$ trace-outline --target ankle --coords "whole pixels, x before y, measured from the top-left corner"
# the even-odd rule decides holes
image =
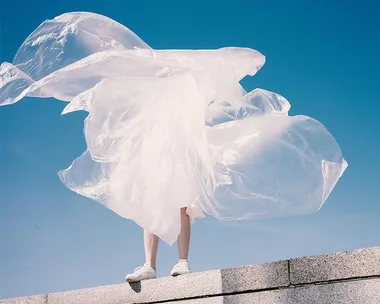
[[[183,262],[188,263],[188,259],[181,259],[181,257],[178,261],[178,263],[185,263]]]
[[[144,263],[149,266],[154,270],[156,271],[156,265],[149,262]]]

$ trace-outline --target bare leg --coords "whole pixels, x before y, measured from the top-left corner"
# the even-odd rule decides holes
[[[180,233],[177,240],[178,249],[179,255],[179,259],[188,259],[190,240],[190,226],[191,226],[189,217],[186,213],[186,208],[181,208],[181,228]]]
[[[125,279],[129,283],[142,281],[143,280],[152,279],[156,278],[156,260],[159,238],[145,230],[144,231],[144,247],[145,251],[146,263],[143,267],[136,268],[134,272],[127,275]]]
[[[159,239],[158,237],[145,230],[144,231],[144,245],[145,253],[146,263],[150,264],[153,269],[156,269],[156,261]]]

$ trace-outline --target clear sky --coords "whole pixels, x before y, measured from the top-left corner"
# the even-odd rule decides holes
[[[304,114],[320,120],[338,140],[349,167],[320,212],[306,216],[244,222],[219,222],[209,217],[196,223],[193,230],[190,261],[194,272],[276,260],[294,257],[380,245],[380,201],[378,192],[380,185],[380,125],[379,116],[380,26],[380,5],[378,1],[326,0],[313,1],[295,0],[173,1],[86,0],[40,1],[3,1],[1,8],[1,47],[0,62],[10,62],[24,39],[43,21],[69,11],[89,11],[106,15],[127,26],[155,49],[204,49],[231,46],[252,47],[266,55],[266,64],[256,76],[243,80],[246,89],[258,87],[279,93],[288,99],[292,105],[291,115]],[[14,297],[124,282],[124,275],[143,263],[142,230],[135,224],[118,216],[97,203],[71,192],[60,183],[57,172],[66,167],[85,150],[82,128],[86,113],[82,112],[59,116],[66,103],[51,99],[37,99],[27,98],[16,104],[0,108],[0,298]],[[162,244],[159,250],[158,263],[158,276],[166,276],[176,261],[176,248]]]

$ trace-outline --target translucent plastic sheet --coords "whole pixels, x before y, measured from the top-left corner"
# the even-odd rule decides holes
[[[123,217],[130,219],[172,245],[180,231],[180,208],[186,207],[192,219],[204,217],[204,211],[219,219],[244,219],[277,217],[310,213],[320,209],[347,166],[338,144],[322,124],[306,116],[288,117],[290,105],[286,99],[274,93],[259,89],[247,93],[238,82],[245,76],[253,75],[264,65],[265,57],[253,49],[232,47],[215,50],[154,50],[126,27],[106,17],[90,13],[68,13],[42,23],[22,44],[12,63],[2,63],[0,70],[0,105],[12,104],[25,96],[40,97],[52,97],[69,103],[62,113],[83,110],[88,112],[84,131],[88,149],[66,169],[59,172],[60,179],[69,189],[99,202]]]

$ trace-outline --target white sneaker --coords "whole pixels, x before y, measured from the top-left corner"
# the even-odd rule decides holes
[[[137,267],[132,274],[128,274],[125,279],[127,283],[128,282],[130,283],[134,282],[138,282],[143,280],[154,279],[156,278],[156,272],[149,264],[145,263],[144,266],[140,267]]]
[[[187,262],[178,262],[173,268],[171,272],[171,275],[174,276],[182,275],[191,273],[191,271]]]

